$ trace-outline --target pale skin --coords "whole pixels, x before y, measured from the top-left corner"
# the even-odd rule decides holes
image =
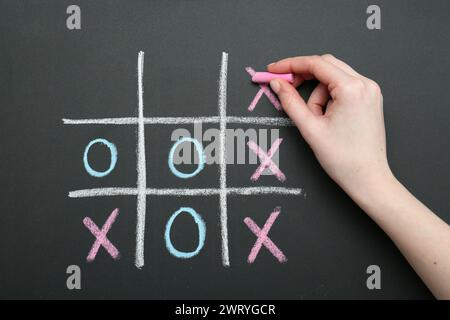
[[[347,64],[331,55],[327,54],[322,56],[304,56],[284,59],[268,65],[268,71],[274,73],[292,73],[296,74],[294,85],[280,79],[271,80],[270,86],[278,96],[285,112],[292,119],[325,171],[384,231],[392,240],[436,298],[441,299],[450,299],[450,227],[416,198],[396,179],[389,166],[387,158],[382,95],[379,86],[373,81],[361,75]],[[319,82],[306,103],[294,88],[309,79],[317,79]]]

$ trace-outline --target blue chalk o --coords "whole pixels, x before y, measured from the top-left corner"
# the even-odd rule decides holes
[[[166,246],[169,252],[175,257],[184,259],[191,258],[198,254],[200,252],[204,245],[206,234],[206,227],[204,222],[200,215],[193,209],[188,207],[182,207],[174,213],[167,222],[165,230],[165,236],[164,234]],[[185,212],[191,215],[197,225],[198,229],[199,238],[197,247],[194,251],[190,252],[183,252],[176,249],[173,245],[170,236],[172,224],[179,214],[183,213]]]
[[[205,161],[205,156],[203,148],[201,144],[198,140],[188,137],[184,137],[176,142],[172,147],[169,153],[168,162],[169,167],[172,173],[176,176],[180,178],[185,179],[191,178],[195,176],[204,169]],[[174,154],[177,147],[184,142],[188,142],[192,143],[195,147],[196,151],[198,154],[199,162],[196,170],[191,173],[184,173],[178,170],[175,166],[173,161],[174,159]]]
[[[112,143],[104,139],[95,139],[88,144],[84,152],[83,162],[86,170],[91,176],[98,178],[104,177],[110,174],[114,169],[116,165],[117,161],[117,150],[116,146]],[[110,154],[110,164],[109,168],[105,171],[101,172],[96,170],[91,167],[89,163],[88,156],[90,149],[94,144],[102,144],[108,147]]]

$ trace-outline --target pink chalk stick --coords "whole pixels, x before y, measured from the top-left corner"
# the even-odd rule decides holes
[[[294,82],[294,75],[291,73],[280,74],[265,72],[256,72],[252,77],[252,81],[256,83],[269,83],[271,80],[276,79],[282,79],[292,83]]]
[[[262,94],[265,94],[274,107],[279,111],[281,111],[282,110],[281,105],[278,99],[272,92],[267,84],[259,84],[260,89],[250,104],[247,110],[251,112],[255,109],[256,105],[262,96]],[[256,72],[250,67],[246,67],[245,69],[250,76],[253,77]]]

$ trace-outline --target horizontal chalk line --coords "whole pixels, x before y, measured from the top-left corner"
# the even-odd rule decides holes
[[[247,124],[259,124],[264,125],[285,126],[295,126],[295,125],[291,119],[282,117],[234,117],[230,116],[226,118],[226,122],[229,123],[241,124],[239,123]]]
[[[183,124],[206,123],[220,123],[220,117],[214,116],[210,117],[156,117],[144,118],[144,124]],[[244,124],[258,124],[263,125],[286,126],[294,126],[294,123],[289,118],[279,117],[243,117],[229,116],[225,118],[227,123]],[[63,124],[70,125],[138,125],[138,117],[124,117],[122,118],[112,118],[90,119],[62,119]]]
[[[303,189],[299,188],[269,187],[244,187],[240,188],[227,188],[225,193],[232,195],[263,195],[268,194],[291,195],[300,195],[303,193]],[[72,198],[100,197],[113,196],[134,196],[138,194],[138,188],[124,188],[114,187],[112,188],[102,188],[78,190],[69,192],[69,197]],[[147,188],[145,193],[146,195],[163,196],[203,196],[220,195],[220,188],[185,189],[165,189]]]

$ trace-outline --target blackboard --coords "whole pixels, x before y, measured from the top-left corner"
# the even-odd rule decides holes
[[[1,231],[0,298],[61,298],[232,299],[429,298],[433,297],[384,233],[328,178],[295,127],[246,123],[226,123],[227,128],[276,130],[283,141],[279,149],[279,165],[287,179],[282,183],[272,175],[263,175],[254,183],[249,178],[260,164],[230,164],[226,166],[226,188],[239,188],[266,186],[300,190],[298,195],[272,194],[258,195],[226,194],[229,266],[223,266],[221,192],[210,195],[145,195],[144,264],[136,268],[137,172],[139,129],[138,61],[140,51],[145,54],[142,62],[143,116],[147,119],[174,117],[210,117],[212,122],[203,124],[203,132],[210,128],[220,129],[220,80],[222,60],[227,57],[226,117],[283,117],[264,95],[251,113],[247,109],[260,87],[251,83],[246,67],[262,70],[271,61],[289,56],[332,53],[377,82],[383,89],[389,161],[398,178],[444,220],[449,222],[448,199],[449,74],[448,1],[375,1],[381,9],[381,30],[369,30],[366,25],[368,1],[65,1],[2,1],[0,5],[1,175]],[[193,124],[160,124],[144,123],[146,178],[146,190],[182,188],[221,190],[220,165],[208,165],[192,179],[179,179],[170,172],[167,157],[174,142],[170,137],[177,127],[193,131]],[[206,225],[206,238],[199,254],[183,260],[168,253],[164,236],[166,225],[172,214],[182,207],[194,208]],[[101,137],[115,144],[119,158],[112,172],[101,179],[86,173],[82,156],[89,142]],[[246,261],[257,238],[243,221],[247,216],[261,228],[277,206],[282,208],[268,235],[288,259],[282,264],[263,246],[252,264]],[[121,254],[116,261],[101,246],[93,262],[85,261],[95,238],[82,221],[88,216],[100,229],[116,207],[120,212],[106,236]],[[171,225],[172,246],[185,253],[196,249],[199,231],[191,216],[181,213]],[[129,195],[71,198],[68,193],[78,190],[113,187],[128,188]],[[108,169],[111,152],[97,144],[89,153],[90,165],[100,171]],[[98,119],[131,117],[130,124],[65,124],[62,119]],[[378,265],[382,273],[382,290],[367,290],[367,266]],[[67,29],[67,8],[75,3],[81,10],[81,29]],[[70,264],[81,268],[81,290],[69,290],[66,284]],[[315,84],[310,82],[301,91],[306,97]],[[192,166],[179,166],[180,170],[192,170]]]

